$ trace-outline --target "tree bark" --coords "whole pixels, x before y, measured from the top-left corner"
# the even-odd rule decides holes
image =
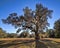
[[[35,40],[39,40],[40,39],[39,34],[38,32],[35,32]]]
[[[39,48],[39,42],[40,38],[38,32],[35,32],[35,48]]]
[[[36,28],[35,37],[35,48],[39,48],[39,41],[40,39],[38,29],[38,24],[36,24]]]

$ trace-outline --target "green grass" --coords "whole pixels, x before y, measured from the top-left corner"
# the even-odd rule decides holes
[[[20,38],[22,39],[18,38],[20,39],[16,38],[11,38],[7,39],[0,39],[0,48],[35,48],[35,43],[34,39],[30,38]],[[41,39],[39,43],[38,41],[39,46],[38,44],[38,48],[60,48],[60,39],[47,38],[43,39]]]

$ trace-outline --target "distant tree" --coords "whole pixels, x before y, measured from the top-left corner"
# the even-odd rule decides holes
[[[0,38],[6,38],[7,36],[6,30],[5,32],[1,27],[0,29]]]
[[[17,34],[13,33],[7,33],[7,38],[17,38]]]
[[[55,37],[55,33],[53,29],[47,29],[47,31],[46,32],[48,37],[53,38]]]
[[[47,9],[49,8],[43,7],[43,5],[41,4],[36,4],[36,10],[33,11],[27,7],[23,9],[24,13],[24,15],[22,15],[18,16],[17,13],[8,14],[10,15],[6,18],[8,19],[2,19],[3,23],[6,23],[14,25],[16,28],[22,26],[24,30],[25,29],[28,28],[29,29],[34,32],[35,32],[35,36],[36,44],[36,48],[38,48],[39,34],[39,32],[43,30],[44,29],[49,25],[47,20],[49,16],[51,19],[51,16],[52,10]],[[19,28],[17,32],[18,32],[22,29]]]
[[[29,33],[24,31],[25,32],[23,32],[17,37],[21,38],[24,38],[29,37]]]
[[[58,21],[55,21],[54,25],[55,35],[57,38],[60,38],[60,19],[56,20]]]
[[[29,37],[30,38],[34,38],[36,36],[34,34],[30,34]]]

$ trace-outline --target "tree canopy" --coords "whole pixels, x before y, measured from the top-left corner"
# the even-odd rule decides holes
[[[35,32],[35,35],[37,39],[38,37],[39,32],[40,32],[48,26],[49,26],[48,20],[48,16],[50,19],[51,17],[52,10],[50,10],[42,5],[43,4],[36,4],[36,9],[32,11],[33,10],[28,7],[25,7],[23,10],[24,14],[22,15],[17,15],[17,13],[13,13],[9,14],[9,15],[6,19],[2,19],[3,23],[7,24],[11,24],[17,28],[18,27],[21,27],[22,25],[22,29],[29,29],[34,32]],[[16,31],[18,32],[21,31],[21,28],[20,28]]]
[[[54,25],[55,35],[56,37],[60,38],[60,19],[56,20],[58,21],[55,21]]]
[[[47,37],[54,38],[55,37],[55,33],[53,29],[47,29],[46,31]]]

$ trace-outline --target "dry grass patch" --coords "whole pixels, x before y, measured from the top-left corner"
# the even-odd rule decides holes
[[[35,48],[35,43],[34,38],[4,38],[0,39],[0,48]],[[60,39],[50,38],[43,38],[39,40],[41,41],[37,43],[39,43],[38,48],[60,48]]]

